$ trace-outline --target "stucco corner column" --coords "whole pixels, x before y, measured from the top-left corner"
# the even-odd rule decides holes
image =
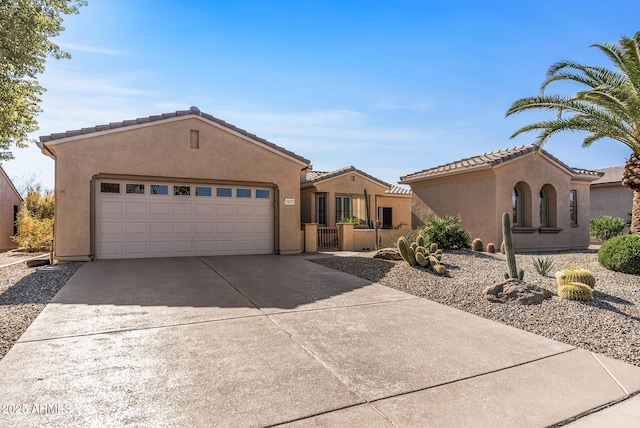
[[[318,227],[316,223],[306,223],[303,225],[304,229],[304,252],[313,253],[317,252],[317,245]]]
[[[351,223],[338,223],[339,250],[342,251],[353,251],[354,245],[354,225]]]

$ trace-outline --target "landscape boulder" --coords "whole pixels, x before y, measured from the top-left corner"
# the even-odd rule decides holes
[[[483,297],[491,302],[498,303],[510,303],[526,305],[539,304],[546,299],[551,298],[551,293],[547,290],[538,286],[526,283],[517,279],[507,279],[509,280],[489,286],[483,290]]]
[[[376,258],[384,259],[389,260],[402,260],[402,256],[397,248],[384,248],[379,250],[375,253],[373,257]]]

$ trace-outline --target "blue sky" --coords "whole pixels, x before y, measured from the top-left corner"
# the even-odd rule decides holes
[[[55,41],[73,55],[71,60],[49,60],[41,82],[46,88],[36,136],[195,107],[267,139],[311,160],[315,170],[332,170],[351,164],[387,182],[396,183],[400,176],[465,157],[532,142],[534,133],[508,139],[517,128],[544,116],[533,112],[505,118],[504,113],[515,99],[537,94],[547,68],[557,60],[568,59],[587,64],[609,65],[606,60],[591,44],[617,41],[623,35],[631,36],[640,29],[640,1],[587,2],[583,1],[455,1],[383,0],[263,1],[90,0],[78,15],[65,18],[65,31]],[[631,151],[618,142],[602,142],[582,150],[580,133],[553,137],[544,149],[574,167],[597,168],[623,164]],[[18,183],[31,173],[47,188],[54,188],[54,162],[34,147],[13,150],[17,158],[2,165]],[[566,93],[573,88],[558,86],[551,91]]]

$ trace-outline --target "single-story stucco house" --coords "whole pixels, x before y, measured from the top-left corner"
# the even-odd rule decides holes
[[[369,202],[369,215],[372,222],[379,221],[382,228],[409,228],[411,221],[411,190],[389,184],[351,166],[328,172],[308,171],[301,181],[301,218],[303,223],[315,223],[319,226],[333,227],[338,223],[347,219],[358,219],[361,225],[366,225],[366,207],[363,190],[367,190]]]
[[[412,228],[418,227],[425,219],[436,216],[459,215],[462,220],[462,226],[475,238],[480,238],[484,244],[493,243],[498,246],[502,243],[502,212],[512,213],[514,247],[523,250],[554,250],[587,248],[589,244],[590,196],[590,185],[603,174],[599,172],[570,167],[545,151],[536,154],[534,145],[526,145],[483,154],[427,169],[403,176],[399,183],[409,185],[412,190]]]
[[[55,160],[55,259],[62,261],[76,261],[98,259],[209,255],[266,254],[292,254],[301,252],[300,235],[300,180],[309,167],[309,160],[203,112],[194,106],[187,110],[102,125],[40,137],[39,148]]]
[[[0,164],[0,251],[16,248],[17,244],[10,237],[17,235],[17,215],[23,204],[23,199]]]
[[[624,166],[608,167],[595,170],[604,174],[591,184],[591,218],[596,218],[602,215],[607,215],[622,218],[627,224],[631,224],[631,214],[633,203],[633,191],[623,186],[622,181]]]

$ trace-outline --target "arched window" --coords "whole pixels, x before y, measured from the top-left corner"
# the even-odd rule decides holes
[[[540,227],[549,227],[549,199],[546,189],[542,188],[539,194],[540,218]]]
[[[513,226],[524,226],[523,217],[524,212],[523,209],[523,192],[520,186],[516,185],[513,189],[512,193],[513,215]]]

